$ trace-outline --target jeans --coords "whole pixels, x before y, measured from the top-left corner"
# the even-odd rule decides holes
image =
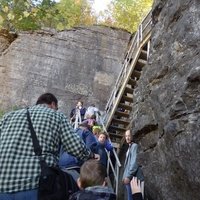
[[[133,200],[132,195],[131,187],[130,184],[126,184],[125,186],[127,191],[127,200]]]
[[[0,200],[38,200],[38,190],[26,190],[28,191],[24,191],[12,193],[0,193]]]

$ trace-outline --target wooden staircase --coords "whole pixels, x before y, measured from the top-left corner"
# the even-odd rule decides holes
[[[113,90],[106,106],[106,113],[104,119],[104,125],[106,129],[110,136],[110,138],[113,143],[122,144],[124,132],[130,127],[131,119],[131,115],[133,104],[133,96],[134,90],[137,86],[137,83],[141,76],[144,67],[148,62],[149,50],[150,46],[151,26],[151,13],[149,13],[143,21],[139,27],[137,32],[130,43],[130,47],[126,55],[124,60],[122,69],[119,75]]]

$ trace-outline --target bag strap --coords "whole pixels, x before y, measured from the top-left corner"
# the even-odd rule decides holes
[[[37,136],[32,124],[29,111],[27,107],[27,117],[29,125],[29,128],[31,132],[31,136],[33,144],[35,155],[40,156],[42,155],[42,150],[39,143]]]

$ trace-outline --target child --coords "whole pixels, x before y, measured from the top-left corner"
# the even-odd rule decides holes
[[[96,140],[98,141],[99,134],[101,131],[101,127],[99,126],[93,126],[93,127],[92,131],[94,136],[95,136]]]
[[[107,134],[104,132],[100,132],[98,137],[98,141],[97,150],[96,152],[100,155],[100,161],[105,167],[107,166],[107,162],[108,158],[107,159],[107,154],[106,150],[108,151],[112,151],[113,147],[111,143],[109,142]]]
[[[111,151],[113,148],[112,144],[110,143],[108,139],[108,135],[104,132],[100,132],[98,137],[98,141],[102,146],[103,144],[104,148],[106,148],[107,151]]]
[[[99,161],[95,160],[87,160],[82,166],[80,172],[80,177],[78,180],[78,184],[81,191],[78,192],[74,194],[70,197],[70,200],[103,200],[101,199],[108,200],[116,200],[116,195],[112,190],[112,189],[107,187],[106,184],[106,169]]]

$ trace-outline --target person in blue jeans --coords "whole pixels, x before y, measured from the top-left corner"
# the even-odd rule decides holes
[[[23,191],[10,194],[0,194],[0,200],[38,200],[38,190],[29,190],[27,191]]]
[[[67,152],[65,152],[61,149],[59,161],[59,164],[60,168],[67,172],[71,174],[75,181],[77,181],[80,172],[80,168],[83,163],[83,161],[72,155]],[[80,127],[75,130],[75,131],[80,137],[83,141],[88,149],[89,149],[94,153],[96,153],[96,149],[97,143],[96,139],[92,132],[90,131],[88,127],[90,127],[85,123],[83,123],[78,126]]]
[[[128,145],[129,146],[127,151],[126,153],[126,157],[124,165],[124,169],[123,178],[122,180],[126,188],[127,192],[128,200],[132,200],[133,199],[131,189],[130,183],[133,177],[137,177],[141,182],[142,188],[144,188],[144,177],[142,171],[140,167],[137,163],[137,153],[138,145],[132,141],[133,139],[130,129],[125,132],[125,138],[126,142]]]
[[[38,196],[39,178],[41,174],[39,159],[35,154],[33,148],[33,144],[27,118],[27,109],[26,108],[14,111],[13,111],[4,115],[0,122],[0,135],[1,139],[0,146],[0,200],[37,200]],[[73,128],[64,114],[58,111],[58,100],[52,93],[45,93],[40,96],[34,106],[28,108],[33,127],[37,135],[38,140],[43,152],[43,157],[48,166],[56,166],[58,161],[60,146],[62,146],[63,150],[73,155],[79,159],[85,161],[92,158],[96,158],[96,155],[88,149],[78,134],[74,132]]]

